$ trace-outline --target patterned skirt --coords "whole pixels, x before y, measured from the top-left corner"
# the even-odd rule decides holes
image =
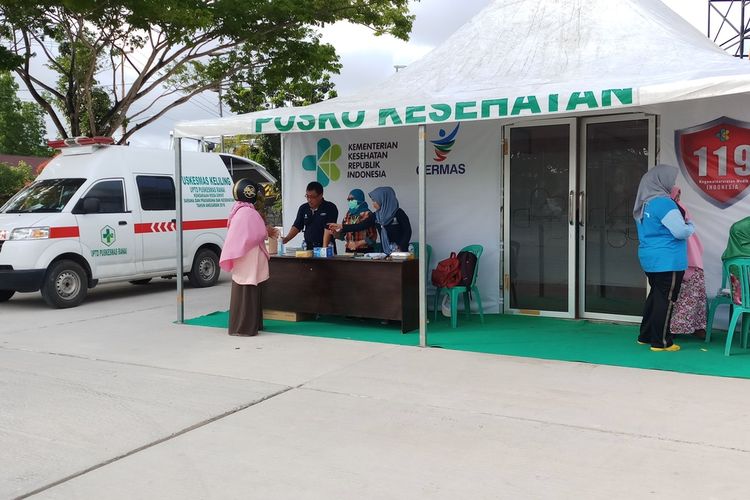
[[[706,306],[707,302],[704,273],[702,269],[696,269],[690,279],[682,282],[680,292],[673,313],[670,325],[671,334],[691,334],[697,330],[704,330],[706,327]]]

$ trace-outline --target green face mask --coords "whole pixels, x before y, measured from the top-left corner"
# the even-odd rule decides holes
[[[350,200],[348,201],[349,209],[352,210],[356,210],[359,205],[359,201],[357,200]]]

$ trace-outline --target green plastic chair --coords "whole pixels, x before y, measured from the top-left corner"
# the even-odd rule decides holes
[[[451,309],[451,327],[456,329],[457,325],[458,308],[457,307],[459,295],[463,293],[464,301],[464,308],[467,315],[471,315],[471,301],[469,295],[473,294],[476,298],[480,315],[481,322],[484,323],[483,310],[480,292],[476,284],[480,262],[480,258],[483,252],[483,245],[470,245],[459,250],[473,253],[477,258],[475,270],[469,287],[463,286],[458,286],[447,288],[437,288],[434,301],[434,319],[436,320],[439,307],[440,297],[444,294],[450,295]]]
[[[743,315],[750,312],[750,258],[734,258],[724,262],[723,269],[722,288],[730,288],[730,295],[718,295],[710,302],[706,333],[706,342],[710,342],[712,326],[717,306],[726,304],[730,306],[731,315],[724,352],[725,356],[729,356],[732,342],[738,320],[742,318],[742,331],[741,346],[746,349],[748,344],[748,334],[750,330],[750,320],[744,319]],[[730,269],[739,280],[741,292],[741,305],[733,303],[731,288]]]
[[[427,276],[428,282],[430,278],[429,274],[430,266],[431,261],[432,249],[431,245],[426,244],[426,248],[427,258],[425,264]],[[419,242],[415,241],[411,241],[409,245],[413,252],[415,257],[418,259],[419,257]]]
[[[720,305],[728,305],[730,308],[730,314],[733,303],[731,295],[731,285],[729,275],[725,261],[722,264],[722,277],[720,291],[708,304],[708,309],[706,335],[705,342],[710,343],[712,327],[716,310]],[[722,293],[722,290],[729,290],[729,293]]]

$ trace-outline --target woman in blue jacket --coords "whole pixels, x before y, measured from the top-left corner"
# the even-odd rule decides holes
[[[687,240],[694,232],[693,222],[686,222],[676,203],[671,198],[670,193],[675,184],[678,172],[677,167],[661,164],[646,172],[640,181],[633,213],[636,222],[639,240],[639,248],[638,253],[641,266],[647,277],[651,288],[645,303],[638,342],[642,344],[651,344],[651,351],[663,351],[674,352],[680,349],[679,345],[674,344],[670,328],[671,315],[680,290],[682,279],[688,264],[687,257]]]

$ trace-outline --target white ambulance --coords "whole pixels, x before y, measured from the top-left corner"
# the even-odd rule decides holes
[[[53,145],[61,150],[32,184],[19,192],[0,208],[0,303],[9,300],[15,293],[39,291],[51,307],[64,308],[77,306],[85,299],[88,289],[100,283],[126,281],[142,285],[157,277],[174,277],[176,262],[174,152],[110,145],[109,137],[59,142]],[[191,152],[184,152],[182,164],[184,272],[194,287],[213,286],[219,278],[219,257],[226,233],[227,217],[233,203],[232,190],[233,183],[226,166],[227,159],[218,154]],[[254,170],[268,182],[276,182],[261,166]]]

